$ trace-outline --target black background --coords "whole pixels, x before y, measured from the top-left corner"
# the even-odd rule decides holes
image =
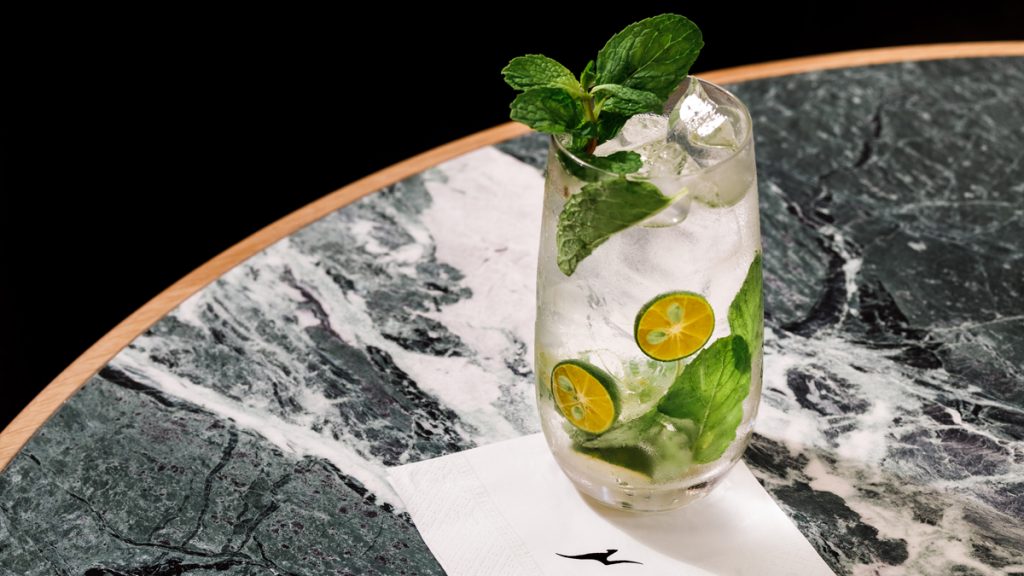
[[[139,13],[131,11],[20,15],[7,18],[2,144],[4,262],[0,296],[4,323],[0,363],[0,428],[81,352],[150,298],[219,252],[289,212],[345,184],[419,152],[505,121],[511,94],[498,72],[512,56],[543,52],[578,72],[610,35],[632,21],[669,10],[686,14],[703,29],[706,46],[693,71],[843,50],[919,43],[1024,39],[1024,12],[1019,1],[916,5],[846,2],[759,3],[753,8],[734,3],[625,2],[612,13],[585,3],[517,5],[508,0],[458,10],[423,4],[409,11],[383,2],[360,7],[361,16],[331,12]]]

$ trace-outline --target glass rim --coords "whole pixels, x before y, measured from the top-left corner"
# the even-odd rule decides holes
[[[673,92],[669,97],[666,103],[666,108],[670,102],[674,106],[682,95],[676,98],[676,94],[680,92],[679,88],[684,86],[687,80],[693,78],[703,84],[708,85],[722,92],[737,105],[736,107],[742,114],[747,122],[747,128],[744,132],[741,142],[728,156],[711,166],[703,167],[699,170],[685,176],[690,177],[708,173],[716,170],[720,167],[729,164],[733,159],[750,146],[753,140],[753,122],[749,110],[745,104],[730,91],[715,83],[696,76],[688,75]],[[582,159],[570,150],[560,141],[559,134],[550,135],[551,140],[558,150],[575,163],[584,168],[615,177],[625,176],[627,179],[645,181],[650,179],[631,174],[619,174],[596,166]]]

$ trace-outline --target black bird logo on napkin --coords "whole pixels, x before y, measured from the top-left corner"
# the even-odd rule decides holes
[[[567,555],[559,553],[555,554],[565,558],[581,560],[594,560],[606,565],[620,564],[625,563],[642,564],[641,562],[628,560],[610,560],[610,557],[618,551],[617,549],[607,549],[606,552],[600,553],[591,553],[579,555]]]

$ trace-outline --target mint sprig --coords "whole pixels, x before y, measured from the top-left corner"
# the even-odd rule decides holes
[[[643,166],[641,155],[631,151],[622,151],[606,156],[593,155],[598,145],[615,137],[629,118],[636,114],[662,111],[670,93],[687,75],[703,44],[700,30],[688,18],[673,14],[663,14],[632,24],[613,36],[577,77],[565,66],[546,56],[534,54],[513,58],[502,71],[505,81],[519,93],[510,106],[510,118],[541,132],[568,136],[562,141],[575,159],[559,150],[559,158],[565,169],[588,183],[578,195],[567,202],[558,222],[558,264],[563,273],[571,276],[579,263],[612,234],[642,221],[670,203],[654,185],[628,181],[625,176],[636,172]],[[592,171],[575,160],[598,169]]]
[[[548,57],[534,54],[515,58],[501,71],[506,81],[512,88],[522,92],[511,104],[511,118],[542,132],[553,134],[570,134],[577,145],[573,151],[591,153],[601,143],[615,136],[628,117],[639,113],[659,111],[672,91],[685,77],[703,45],[700,30],[687,18],[674,14],[663,14],[632,24],[613,36],[577,78],[568,68]],[[557,105],[550,107],[537,106],[544,97],[557,99]]]

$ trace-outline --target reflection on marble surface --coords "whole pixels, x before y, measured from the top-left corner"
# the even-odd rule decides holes
[[[530,136],[468,154],[348,206],[267,249],[198,293],[123,351],[49,422],[0,476],[0,574],[442,574],[381,475],[384,468],[536,431],[531,375],[534,272],[546,140]],[[1024,574],[1024,151],[1024,59],[982,59],[916,63],[824,72],[751,82],[734,88],[755,116],[765,252],[767,315],[764,401],[747,462],[837,574]]]

